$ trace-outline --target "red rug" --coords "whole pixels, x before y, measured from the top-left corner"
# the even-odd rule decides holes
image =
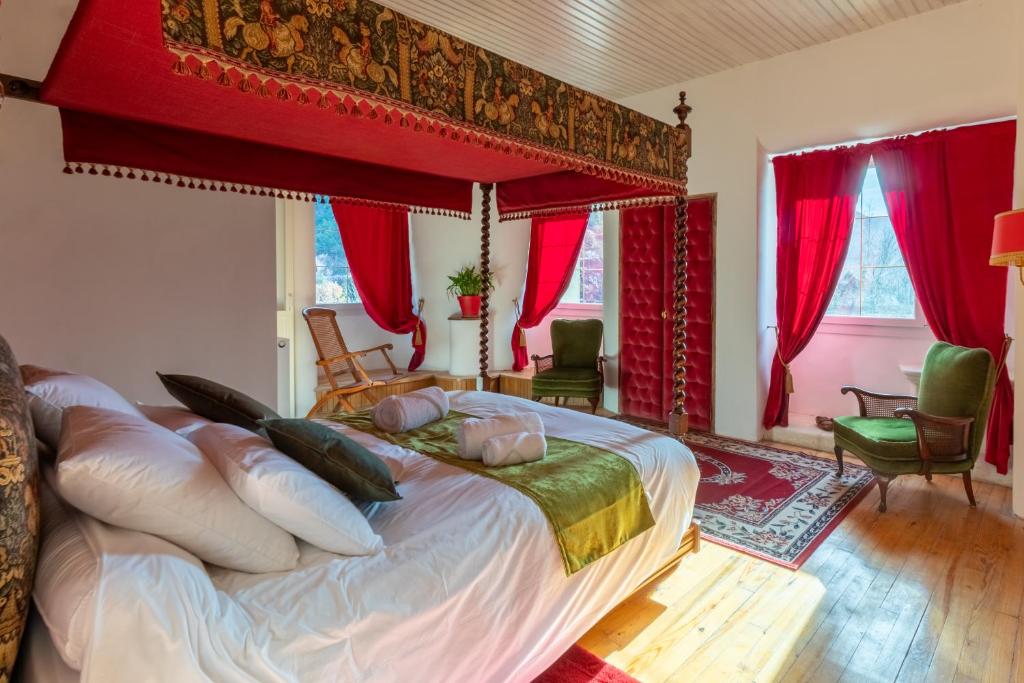
[[[846,463],[843,477],[836,477],[836,464],[834,460],[759,444],[700,433],[690,433],[684,441],[694,451],[701,473],[694,516],[701,521],[702,535],[713,541],[792,569],[797,569],[828,536],[871,487],[873,475],[866,467]]]
[[[798,569],[870,489],[874,477],[867,468],[847,462],[843,477],[837,477],[835,460],[700,432],[691,432],[682,439],[695,454],[701,473],[694,516],[701,521],[701,533],[703,538],[791,569]],[[665,427],[624,419],[633,424],[666,434]]]
[[[576,644],[532,683],[639,683],[637,680],[577,645]]]

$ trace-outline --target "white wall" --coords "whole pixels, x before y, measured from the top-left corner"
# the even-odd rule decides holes
[[[774,256],[767,252],[759,259],[758,249],[769,249],[768,243],[759,244],[759,217],[767,218],[757,179],[766,170],[766,155],[813,146],[916,131],[944,125],[977,121],[1015,114],[1017,107],[1017,58],[1013,0],[966,0],[968,1],[815,47],[627,99],[623,103],[666,121],[673,121],[672,108],[679,90],[686,90],[694,110],[689,119],[694,131],[694,154],[691,163],[690,192],[718,192],[718,255],[716,289],[716,426],[721,433],[744,438],[759,437],[765,378],[763,367],[774,351],[774,338],[763,326],[774,321],[774,301],[759,295],[759,284],[774,293]],[[796,365],[798,393],[801,373]]]
[[[95,176],[63,174],[60,127],[56,109],[7,99],[0,114],[0,254],[0,331],[10,342],[20,362],[45,365],[95,375],[131,399],[151,403],[173,403],[153,374],[155,370],[203,375],[238,388],[272,405],[276,402],[274,212],[273,200],[185,190],[163,185]]]

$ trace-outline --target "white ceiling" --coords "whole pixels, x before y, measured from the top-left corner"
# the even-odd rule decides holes
[[[383,0],[386,5],[570,83],[615,100],[828,41],[920,13],[956,3],[960,0]],[[38,0],[0,3],[0,71],[40,80],[45,74],[76,4],[75,0]],[[19,29],[24,26],[36,27],[31,32]]]
[[[950,0],[515,0],[382,0],[387,6],[577,86],[615,100],[835,39],[961,1]]]

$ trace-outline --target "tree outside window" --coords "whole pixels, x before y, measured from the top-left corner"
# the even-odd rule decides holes
[[[329,304],[360,303],[359,298],[341,240],[339,230],[333,210],[329,204],[316,203],[315,208],[316,299],[316,304]]]
[[[903,319],[914,319],[916,315],[916,299],[884,200],[876,169],[872,163],[868,168],[860,196],[857,203],[849,247],[839,280],[826,314],[831,316]]]

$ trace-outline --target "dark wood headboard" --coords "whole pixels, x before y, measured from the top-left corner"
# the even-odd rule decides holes
[[[17,362],[6,340],[0,335],[0,567],[0,683],[11,680],[26,619],[30,606],[39,539],[38,467],[34,431]]]

